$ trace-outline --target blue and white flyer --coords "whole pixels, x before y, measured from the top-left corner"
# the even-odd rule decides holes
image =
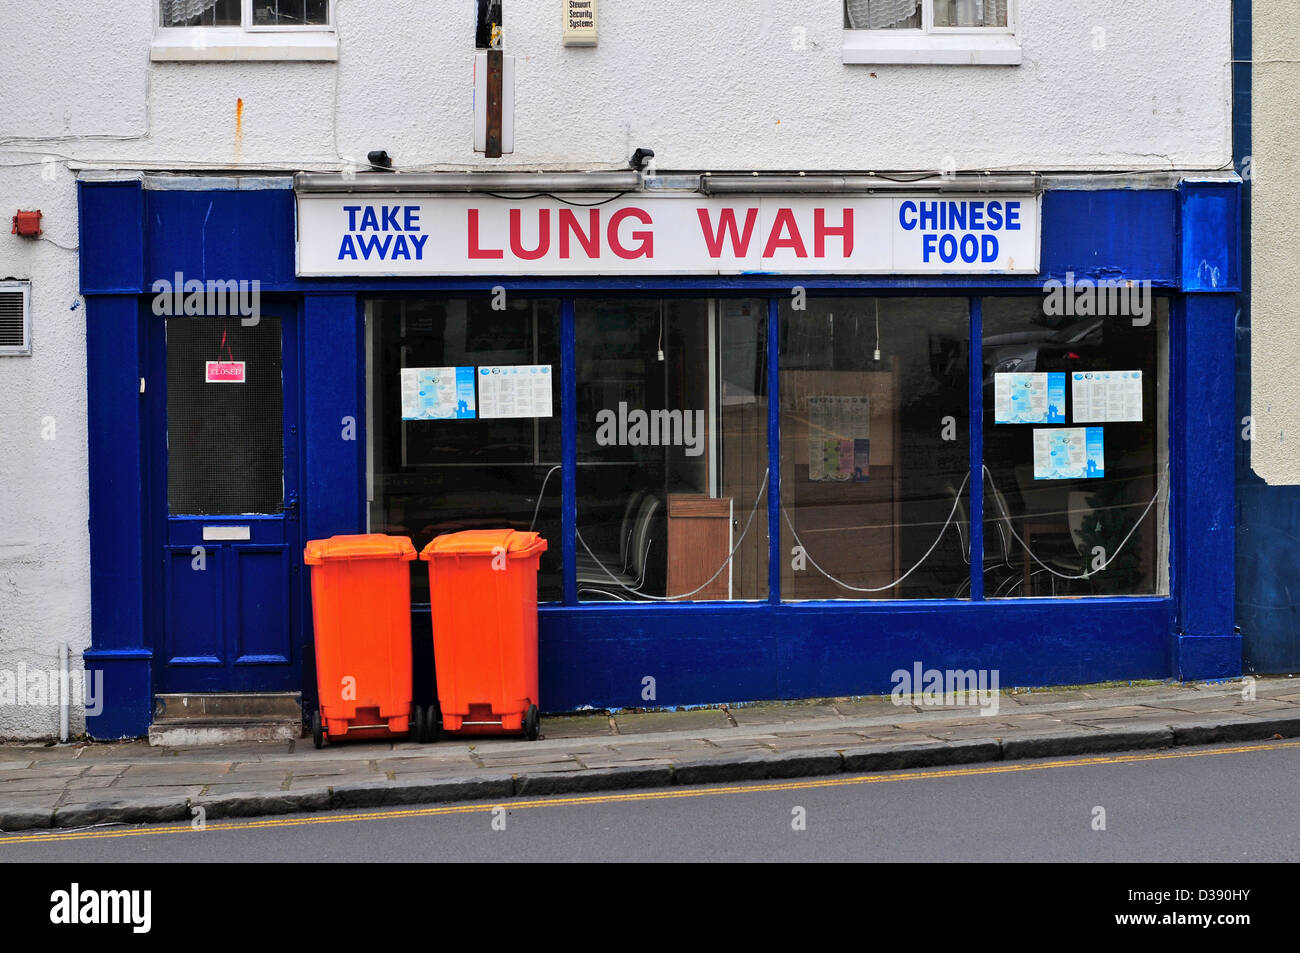
[[[994,375],[995,424],[1041,424],[1062,423],[1066,421],[1065,410],[1066,374],[1062,373],[1000,373]]]
[[[1043,480],[1084,479],[1102,478],[1105,474],[1104,453],[1104,428],[1098,427],[1034,429],[1034,478]]]
[[[474,367],[444,367],[440,368],[402,368],[401,373],[401,398],[402,418],[408,420],[453,419],[474,419],[476,413]]]

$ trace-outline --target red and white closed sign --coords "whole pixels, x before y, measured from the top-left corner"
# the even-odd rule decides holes
[[[205,368],[205,383],[245,383],[245,361],[207,361]]]

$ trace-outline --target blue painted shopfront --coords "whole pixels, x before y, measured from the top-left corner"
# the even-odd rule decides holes
[[[988,599],[980,572],[973,573],[969,599],[872,602],[782,602],[780,570],[780,417],[776,401],[769,401],[768,444],[772,474],[765,513],[772,545],[767,601],[740,603],[579,603],[575,581],[577,493],[573,298],[584,293],[736,293],[769,298],[768,341],[777,341],[777,299],[789,295],[791,281],[778,276],[602,278],[299,279],[295,267],[295,196],[288,178],[232,180],[155,187],[139,178],[80,183],[81,287],[87,306],[92,638],[85,665],[104,671],[106,705],[88,728],[94,738],[137,736],[148,730],[154,693],[169,689],[160,631],[162,557],[157,550],[166,514],[159,427],[148,387],[159,375],[157,318],[150,310],[153,282],[179,273],[198,280],[258,279],[262,294],[293,316],[285,335],[286,435],[292,426],[297,510],[286,526],[289,568],[281,597],[291,654],[273,675],[220,674],[199,690],[302,690],[311,697],[309,598],[300,555],[305,539],[367,531],[364,297],[378,293],[541,292],[564,300],[561,324],[562,522],[563,600],[540,608],[540,678],[544,711],[641,706],[643,677],[654,676],[659,706],[888,692],[900,659],[917,659],[940,669],[997,669],[1004,687],[1143,678],[1221,678],[1240,674],[1242,647],[1234,628],[1234,318],[1240,279],[1239,184],[1188,180],[1171,189],[1049,190],[1043,195],[1041,273],[1032,277],[873,278],[801,277],[808,294],[943,295],[969,298],[973,342],[979,342],[982,296],[1040,293],[1047,278],[1146,280],[1170,299],[1169,460],[1169,596]],[[980,347],[971,347],[971,473],[982,468]],[[768,392],[778,393],[778,350],[767,347]],[[981,566],[981,523],[972,520],[971,565]],[[981,481],[971,481],[970,510],[981,512]],[[416,610],[415,632],[429,632],[429,615]],[[356,438],[339,439],[350,419]]]

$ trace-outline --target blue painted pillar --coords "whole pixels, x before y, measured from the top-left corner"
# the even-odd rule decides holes
[[[146,533],[145,405],[139,382],[144,375],[144,332],[139,295],[144,285],[144,195],[139,179],[78,184],[79,274],[86,323],[89,508],[89,563],[91,598],[91,648],[82,653],[89,687],[96,695],[86,709],[86,732],[93,738],[106,740],[145,735],[152,720],[152,650],[146,625],[144,577]]]
[[[303,458],[304,462],[303,525],[307,540],[364,532],[366,527],[364,357],[362,306],[355,292],[338,293],[309,293],[304,296],[302,315]]]
[[[144,595],[146,474],[144,469],[143,396],[140,392],[142,336],[139,298],[129,295],[86,297],[91,617],[92,647],[82,654],[91,691],[102,685],[99,699],[87,707],[87,732],[92,738],[106,740],[146,735],[152,716],[152,652],[145,626]]]
[[[1185,680],[1235,677],[1242,674],[1242,640],[1234,625],[1235,565],[1235,521],[1234,458],[1237,435],[1235,407],[1235,340],[1236,292],[1240,290],[1240,183],[1220,182],[1184,182],[1180,188],[1183,302],[1175,316],[1173,413],[1175,433],[1174,487],[1178,525],[1174,586],[1179,613],[1174,656],[1175,676]]]

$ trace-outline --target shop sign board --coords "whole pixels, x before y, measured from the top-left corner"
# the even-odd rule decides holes
[[[706,197],[690,195],[567,196],[512,199],[478,195],[356,195],[300,194],[297,199],[297,268],[299,276],[586,275],[619,276],[686,274],[862,274],[901,275],[1036,274],[1040,247],[1040,202],[1033,194]]]

